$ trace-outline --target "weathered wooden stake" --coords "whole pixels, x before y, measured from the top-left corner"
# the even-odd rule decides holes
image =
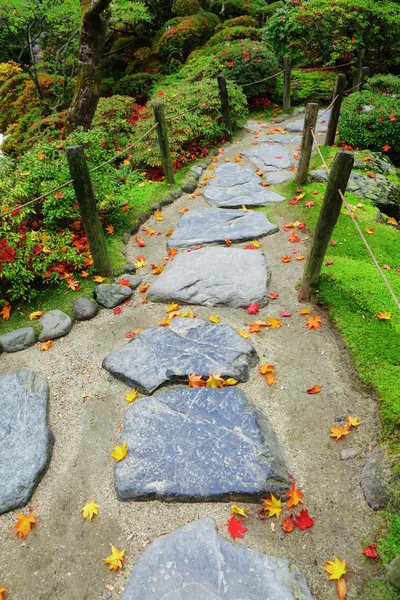
[[[346,78],[345,74],[338,74],[337,76],[333,93],[333,98],[337,98],[336,99],[331,109],[331,113],[328,125],[326,137],[325,144],[330,146],[334,144],[337,128],[341,107],[342,102],[346,84]]]
[[[165,118],[163,101],[156,101],[153,106],[154,117],[157,125],[157,133],[161,156],[165,181],[169,184],[175,184],[175,179],[173,169],[168,136],[168,132]]]
[[[312,152],[313,138],[311,132],[311,128],[315,130],[318,113],[318,103],[308,103],[306,108],[302,138],[300,156],[297,168],[296,177],[296,185],[304,185],[307,181],[308,172],[311,154]]]
[[[284,76],[283,99],[283,111],[288,112],[291,107],[291,59],[290,55],[284,55]]]
[[[226,81],[224,74],[219,74],[217,77],[220,97],[221,103],[221,109],[225,125],[226,130],[228,134],[228,140],[232,142],[232,126],[230,114],[228,95]]]
[[[362,74],[362,67],[365,54],[365,49],[363,49],[359,51],[357,58],[356,67],[356,71],[352,84],[352,88],[356,88],[357,89],[352,89],[352,92],[356,92],[359,91],[359,87],[361,82]]]
[[[359,88],[360,93],[361,92],[365,83],[369,76],[369,67],[365,66],[363,68],[362,66],[361,80]]]
[[[312,285],[318,280],[326,251],[333,231],[341,210],[342,200],[338,192],[339,188],[344,194],[354,162],[354,157],[353,153],[346,151],[341,151],[337,153],[332,166],[323,202],[314,234],[311,248],[308,256],[298,297],[299,302],[305,302],[310,299],[311,289]]]
[[[98,211],[85,156],[84,149],[82,145],[67,147],[67,158],[77,201],[89,246],[96,270],[101,276],[112,276],[112,268],[105,241],[105,238]]]

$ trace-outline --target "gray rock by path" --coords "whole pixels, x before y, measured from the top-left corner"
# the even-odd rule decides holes
[[[33,373],[26,371],[18,371],[12,374],[0,377],[0,481],[0,514],[25,505],[30,499],[36,487],[46,470],[50,459],[53,439],[51,431],[48,425],[48,405],[49,391],[47,381]]]
[[[132,263],[126,263],[124,266],[124,272],[127,273],[133,274],[136,272],[136,268],[134,264]]]
[[[155,539],[135,564],[129,582],[120,600],[313,600],[304,576],[297,566],[284,559],[271,556],[249,549],[245,546],[226,541],[218,535],[216,524],[213,518],[207,517],[188,524],[172,533]]]
[[[195,191],[197,187],[197,180],[193,177],[189,177],[185,178],[181,187],[182,191],[186,193],[191,193]]]
[[[125,460],[115,464],[115,487],[120,500],[155,499],[185,501],[227,501],[232,494],[237,501],[256,501],[270,492],[279,497],[285,494],[291,482],[285,455],[268,419],[260,412],[249,406],[243,393],[236,387],[217,389],[205,387],[193,389],[185,387],[136,402],[126,412],[120,442],[126,441],[128,452]]]
[[[295,162],[293,155],[286,147],[280,144],[272,143],[268,140],[267,142],[264,142],[247,150],[243,153],[249,160],[259,168],[266,172],[270,171],[274,171],[282,169],[288,169],[293,166],[294,166]]]
[[[117,284],[100,284],[95,291],[95,296],[98,303],[102,306],[109,309],[113,308],[117,306],[127,299],[132,295],[132,290],[130,287],[124,286]]]
[[[31,327],[27,327],[25,328],[21,328],[7,333],[0,336],[0,347],[4,352],[11,353],[20,351],[25,349],[35,344],[36,340],[33,328]]]
[[[279,228],[270,222],[264,213],[234,209],[223,209],[207,208],[191,211],[182,215],[167,243],[168,248],[174,247],[180,249],[202,245],[224,243],[228,237],[234,243],[249,240],[277,232]]]
[[[387,156],[380,152],[360,151],[362,152],[356,152],[354,156],[355,157],[354,168],[357,169],[372,171],[376,173],[385,174],[396,174],[396,169]]]
[[[384,448],[377,446],[373,450],[369,455],[363,467],[361,474],[361,484],[366,502],[374,511],[383,509],[387,506],[390,500],[390,496],[388,492],[391,466],[391,462]]]
[[[368,198],[382,212],[399,220],[400,218],[400,186],[398,187],[388,180],[384,175],[377,173],[374,179],[365,174],[357,172],[351,172],[347,187],[347,191],[352,193],[362,198]],[[326,183],[329,178],[325,170],[314,170],[309,173],[310,180],[314,181]]]
[[[400,555],[399,555],[395,558],[394,558],[388,566],[387,576],[391,584],[395,587],[400,590]]]
[[[192,304],[199,304],[209,306],[247,307],[250,303],[257,303],[261,306],[265,306],[268,301],[268,288],[269,272],[262,252],[255,250],[249,250],[234,248],[211,247],[184,253],[177,256],[157,278],[150,288],[148,294],[149,300],[157,302],[167,302],[171,300]]]
[[[206,376],[221,373],[224,378],[232,377],[240,381],[248,380],[249,368],[257,364],[258,357],[252,345],[227,324],[213,324],[202,319],[182,318],[172,319],[170,327],[152,327],[137,334],[133,339],[104,358],[103,367],[115,376],[146,394],[150,394],[162,384],[186,381],[188,376],[193,373]]]
[[[62,337],[68,334],[72,327],[72,319],[66,314],[59,310],[51,310],[41,317],[39,321],[43,328],[39,335],[39,341],[44,342]]]
[[[360,452],[360,450],[356,448],[346,448],[341,451],[340,456],[341,460],[349,460],[355,458]]]
[[[129,282],[129,286],[132,290],[137,288],[141,283],[142,282],[142,278],[140,276],[131,274],[124,274],[118,278],[118,282],[122,279],[123,279]]]
[[[243,167],[235,163],[228,163],[218,166],[215,172],[215,179],[209,180],[208,184],[202,191],[203,195],[209,204],[221,208],[240,208],[243,206],[264,206],[274,202],[283,201],[284,197],[266,188],[261,185],[261,179],[250,167]]]
[[[317,120],[316,129],[316,133],[326,133],[327,131],[331,111],[329,110],[322,114],[324,112],[324,108],[319,112],[319,116]],[[285,130],[290,133],[295,133],[303,131],[304,123],[304,119],[301,119],[294,121],[285,125]]]
[[[76,319],[79,320],[89,320],[93,318],[97,315],[99,308],[97,304],[86,297],[81,297],[74,301],[72,305],[72,310]]]

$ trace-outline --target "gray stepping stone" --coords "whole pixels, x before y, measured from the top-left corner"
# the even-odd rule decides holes
[[[279,171],[274,171],[268,172],[267,179],[271,184],[278,184],[288,180],[289,179],[293,178],[295,174],[294,172],[282,170],[277,170]]]
[[[172,319],[170,327],[153,327],[139,333],[129,342],[105,357],[102,366],[116,377],[148,394],[150,394],[164,383],[173,383],[187,380],[188,375],[193,373],[206,376],[219,373],[225,378],[232,377],[241,381],[247,380],[249,368],[257,364],[258,358],[253,346],[233,329],[229,324],[213,324],[202,319],[184,318]]]
[[[249,240],[277,232],[279,228],[270,222],[264,213],[234,209],[223,209],[207,208],[188,212],[182,215],[173,233],[167,243],[167,247],[183,248],[216,243],[224,243],[228,237],[232,243]]]
[[[31,327],[27,327],[25,328],[21,328],[7,333],[0,336],[0,349],[8,353],[20,351],[25,349],[35,344],[36,340],[33,328]]]
[[[188,524],[172,533],[155,539],[135,564],[129,581],[120,600],[313,600],[304,576],[297,566],[284,559],[266,555],[243,546],[226,541],[218,535],[216,523],[210,516]]]
[[[293,166],[295,163],[293,156],[286,147],[279,144],[264,142],[248,150],[243,153],[253,164],[265,171],[275,171],[278,169],[287,169]]]
[[[326,133],[327,131],[331,111],[329,110],[324,114],[317,119],[316,132],[319,133]],[[285,130],[290,133],[302,132],[304,125],[304,119],[301,119],[294,121],[285,125]],[[324,110],[318,111],[320,116]]]
[[[211,179],[206,187],[202,191],[203,195],[209,204],[222,208],[239,208],[242,206],[265,206],[274,202],[283,201],[284,197],[266,188],[261,186],[261,179],[250,167],[243,167],[235,163],[230,163],[219,166],[215,171],[216,179]]]
[[[212,247],[200,249],[178,255],[165,269],[152,285],[148,293],[149,300],[157,302],[166,302],[173,300],[186,303],[213,306],[247,307],[250,303],[257,303],[261,306],[265,306],[268,302],[268,288],[269,272],[262,252],[255,250],[248,250],[233,248]]]
[[[86,297],[81,297],[73,302],[72,306],[72,310],[76,319],[79,320],[89,320],[96,316],[98,312],[99,308],[97,304]]]
[[[95,296],[98,303],[102,306],[106,308],[113,308],[117,306],[127,299],[132,295],[132,290],[130,287],[117,284],[100,284],[95,291]]]
[[[66,314],[59,310],[51,310],[41,317],[39,321],[43,328],[39,335],[39,341],[44,342],[62,337],[68,334],[72,327],[72,319]]]
[[[290,134],[274,133],[275,134],[268,135],[266,139],[267,139],[268,142],[273,142],[283,144],[301,144],[302,139],[301,135],[294,134]]]
[[[35,374],[27,371],[18,371],[12,374],[0,377],[0,482],[0,514],[25,505],[30,499],[34,490],[47,468],[50,459],[53,439],[51,431],[48,425],[48,405],[49,391],[47,381]]]
[[[127,458],[115,464],[115,486],[119,500],[134,500],[155,499],[185,501],[227,501],[232,493],[237,501],[254,501],[271,492],[276,496],[283,496],[290,485],[291,479],[283,450],[269,420],[260,412],[247,405],[245,395],[236,387],[214,389],[206,387],[194,389],[186,387],[138,401],[126,411],[120,442],[127,442]]]

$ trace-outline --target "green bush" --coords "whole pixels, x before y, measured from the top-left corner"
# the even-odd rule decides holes
[[[210,47],[221,42],[232,41],[232,40],[241,39],[261,40],[261,31],[259,28],[251,27],[235,26],[237,27],[231,27],[221,30],[217,33],[207,42],[206,47]]]
[[[139,104],[143,105],[147,102],[154,84],[157,79],[155,75],[147,73],[136,73],[138,74],[128,75],[118,81],[114,87],[113,90],[115,94],[123,96],[131,96],[135,98]]]
[[[286,3],[281,0],[280,0],[273,2],[267,6],[267,10],[265,12],[265,16],[266,18],[270,18],[278,9],[283,7]]]
[[[334,71],[308,71],[292,70],[291,89],[291,104],[303,104],[307,102],[327,102],[332,99],[333,91],[337,75]],[[281,102],[283,93],[283,74],[277,78],[275,92],[273,99],[277,102]]]
[[[226,20],[217,27],[217,31],[223,29],[230,27],[259,27],[259,21],[253,17],[246,15],[241,16]]]
[[[167,62],[173,54],[178,55],[182,61],[185,61],[189,54],[196,48],[203,45],[214,33],[216,27],[220,22],[217,16],[210,13],[204,13],[187,17],[178,17],[167,22],[163,27],[161,36],[155,43],[155,48],[162,61]]]
[[[248,15],[258,20],[262,20],[267,10],[267,3],[263,0],[212,0],[209,10],[218,15],[224,15],[225,18],[230,19],[244,15]],[[221,12],[223,8],[225,10]]]
[[[364,86],[364,90],[368,90],[373,92],[382,94],[389,95],[395,94],[396,96],[400,96],[400,77],[393,75],[387,75],[379,74],[372,77],[366,82]]]
[[[200,5],[198,0],[174,0],[172,7],[173,13],[179,16],[187,16],[194,15],[198,13],[200,9]]]
[[[400,16],[399,5],[389,0],[382,1],[368,0],[310,0],[302,3],[289,3],[276,11],[267,22],[264,28],[264,39],[273,46],[279,56],[289,52],[298,65],[307,66],[311,64],[333,64],[337,61],[343,60],[347,62],[355,58],[358,52],[364,48],[368,54],[371,50],[375,60],[383,60],[388,64],[398,64],[400,60]]]
[[[358,147],[381,151],[385,146],[389,146],[389,156],[395,160],[400,157],[400,97],[382,95],[367,90],[360,93],[355,93],[351,95],[343,102],[339,129],[340,139],[347,144]]]

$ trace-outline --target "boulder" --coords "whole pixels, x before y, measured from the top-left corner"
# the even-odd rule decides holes
[[[7,333],[0,336],[0,347],[3,351],[8,353],[17,352],[25,349],[35,344],[36,340],[34,331],[32,327],[25,327]]]
[[[389,489],[389,483],[391,475],[391,462],[384,448],[376,446],[369,455],[362,469],[361,476],[361,484],[366,502],[375,511],[383,509],[387,506],[390,500]]]
[[[72,319],[66,314],[59,310],[51,310],[41,317],[39,321],[43,328],[39,335],[39,341],[43,342],[65,336],[68,334],[72,327]]]
[[[95,296],[98,303],[102,306],[109,309],[113,308],[117,306],[127,299],[132,295],[132,291],[130,287],[117,284],[100,284],[95,291]]]
[[[386,175],[387,174],[396,174],[396,169],[387,156],[380,152],[361,151],[363,152],[355,152],[354,156],[355,160],[354,165],[354,169],[367,170]]]
[[[195,178],[193,177],[187,177],[183,182],[182,186],[181,187],[182,191],[186,193],[192,193],[196,190],[197,186],[197,182]]]
[[[136,272],[136,268],[134,264],[132,263],[126,263],[123,268],[125,273],[130,273],[134,274]]]
[[[140,276],[131,274],[124,274],[118,278],[118,282],[122,279],[123,279],[129,282],[129,286],[132,290],[137,288],[141,283],[142,282],[142,278]]]
[[[86,297],[81,297],[74,301],[72,305],[72,310],[76,319],[79,320],[89,320],[96,316],[99,309],[97,304]]]

